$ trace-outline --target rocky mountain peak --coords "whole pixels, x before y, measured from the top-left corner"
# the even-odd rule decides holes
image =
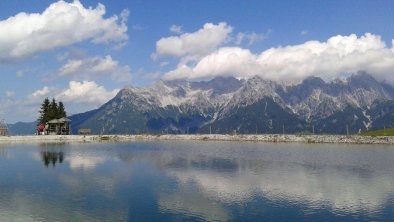
[[[205,90],[212,90],[213,94],[224,94],[233,92],[237,90],[243,85],[243,81],[237,79],[233,77],[216,77],[213,79],[208,81],[192,82],[190,83],[192,88],[196,89]]]
[[[239,80],[233,77],[217,77],[208,81],[191,82],[183,80],[161,81],[147,88],[131,87],[126,87],[120,91],[116,97],[98,109],[87,123],[92,124],[84,127],[93,127],[96,122],[104,121],[103,125],[114,130],[120,125],[125,128],[138,128],[139,132],[159,132],[163,130],[170,130],[174,132],[184,132],[189,129],[198,130],[208,124],[214,124],[218,121],[225,126],[233,124],[236,130],[246,126],[246,122],[256,131],[256,123],[249,118],[264,118],[257,120],[260,124],[265,124],[265,130],[281,130],[283,126],[277,123],[288,117],[295,124],[293,129],[303,129],[306,125],[331,118],[330,122],[322,123],[321,127],[335,126],[337,120],[342,118],[339,113],[352,116],[346,118],[358,121],[358,127],[362,127],[364,121],[365,125],[372,126],[367,112],[376,101],[385,101],[394,99],[394,90],[392,86],[380,83],[371,76],[365,73],[358,73],[350,77],[345,81],[326,82],[318,77],[310,77],[297,84],[286,85],[270,80],[264,79],[259,75],[246,80]],[[227,119],[236,122],[226,123]],[[221,128],[222,131],[228,128]]]
[[[379,89],[379,91],[382,87],[380,83],[374,78],[370,75],[364,72],[359,72],[356,74],[351,75],[348,79],[348,82],[349,86],[357,88],[363,88],[369,90],[375,90]]]
[[[302,81],[302,84],[311,86],[320,87],[326,84],[326,83],[322,78],[318,77],[310,76],[312,77],[308,77]]]

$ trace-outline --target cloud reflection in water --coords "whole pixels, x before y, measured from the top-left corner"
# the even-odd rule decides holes
[[[104,221],[110,218],[118,220],[197,220],[218,221],[241,220],[253,214],[258,218],[272,219],[269,215],[276,217],[288,214],[302,219],[309,214],[318,215],[312,219],[330,218],[334,220],[343,215],[358,218],[379,220],[386,215],[392,215],[391,205],[394,194],[394,162],[394,149],[382,146],[362,146],[252,143],[224,142],[159,142],[70,144],[37,146],[36,150],[29,145],[14,145],[2,148],[6,154],[0,157],[0,219],[19,218],[24,221],[30,221],[46,219],[50,220],[87,221]],[[49,156],[62,153],[64,159],[62,164],[46,168],[39,152],[52,152]],[[67,215],[70,211],[76,213]]]

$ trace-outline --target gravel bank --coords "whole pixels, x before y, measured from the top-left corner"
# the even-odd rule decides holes
[[[336,143],[359,144],[394,144],[394,137],[384,136],[370,137],[372,136],[360,136],[354,135],[350,136],[336,135],[282,135],[276,134],[242,135],[227,135],[217,134],[207,135],[201,134],[199,135],[100,135],[89,135],[85,136],[77,135],[54,135],[38,136],[34,135],[30,136],[8,136],[0,137],[0,143],[31,143],[54,142],[81,142],[104,141],[126,141],[149,140],[198,140],[221,141],[245,141],[268,142],[287,142],[310,143]]]

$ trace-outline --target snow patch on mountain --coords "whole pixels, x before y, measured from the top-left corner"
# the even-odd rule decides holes
[[[210,81],[196,82],[189,82],[184,80],[160,81],[148,88],[128,87],[122,90],[112,102],[113,109],[106,112],[113,112],[126,106],[133,106],[135,110],[146,112],[156,109],[166,109],[170,107],[176,108],[182,113],[196,113],[207,118],[207,122],[216,120],[232,114],[234,110],[254,104],[264,98],[270,98],[288,112],[297,115],[308,122],[317,119],[327,118],[337,112],[343,110],[349,106],[366,110],[377,100],[390,100],[394,98],[394,88],[378,82],[372,77],[363,73],[350,76],[347,80],[336,79],[331,82],[326,82],[317,77],[310,77],[299,83],[291,84],[285,84],[263,79],[259,75],[246,80],[240,80],[230,77],[219,77]],[[364,115],[369,121],[365,123],[366,129],[372,125],[370,119],[365,113]]]

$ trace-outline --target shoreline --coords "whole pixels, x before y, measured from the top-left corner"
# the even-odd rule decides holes
[[[44,135],[8,136],[0,136],[0,143],[40,143],[63,142],[94,142],[107,141],[111,142],[144,141],[177,140],[182,141],[190,140],[203,141],[237,141],[262,142],[295,143],[327,143],[350,144],[394,144],[394,136],[369,136],[349,135],[351,136],[343,135],[302,135],[284,134],[286,135],[278,134],[246,134],[236,135],[214,134],[173,134],[159,135],[148,134],[144,135],[67,135]]]

